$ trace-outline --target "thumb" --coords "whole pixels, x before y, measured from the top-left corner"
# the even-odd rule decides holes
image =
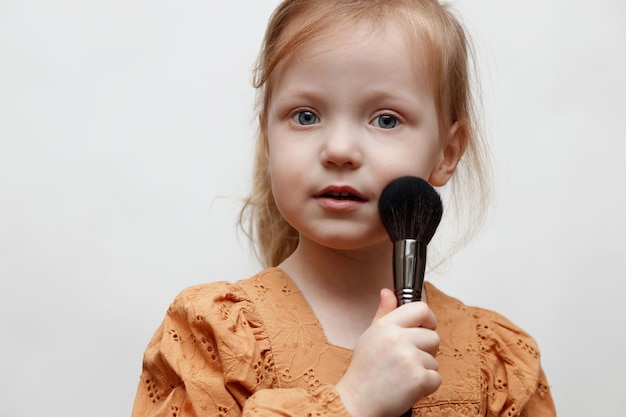
[[[389,289],[383,288],[380,293],[380,301],[378,309],[373,320],[373,322],[384,316],[397,308],[397,300],[394,293]]]

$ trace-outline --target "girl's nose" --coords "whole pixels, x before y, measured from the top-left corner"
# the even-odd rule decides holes
[[[326,167],[358,168],[363,164],[363,157],[361,145],[357,136],[355,129],[344,128],[333,129],[329,131],[322,148],[320,156],[321,163]]]

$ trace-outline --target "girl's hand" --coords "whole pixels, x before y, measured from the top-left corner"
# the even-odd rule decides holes
[[[432,312],[424,302],[409,303],[396,309],[396,298],[391,290],[385,289],[381,291],[380,305],[373,322],[360,338],[356,345],[351,363],[346,373],[335,387],[349,413],[356,417],[397,417],[408,410],[420,399],[436,390],[442,382],[437,370],[438,364],[435,357],[439,343],[439,337],[435,331],[436,322]]]

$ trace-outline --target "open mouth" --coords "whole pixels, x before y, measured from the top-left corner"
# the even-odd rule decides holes
[[[322,198],[327,198],[336,200],[365,201],[365,199],[357,195],[347,191],[328,191],[318,195],[317,197]]]

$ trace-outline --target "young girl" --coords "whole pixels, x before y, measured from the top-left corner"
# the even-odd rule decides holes
[[[379,219],[377,200],[384,186],[397,177],[409,175],[425,178],[434,186],[444,186],[455,176],[479,187],[473,190],[457,183],[455,189],[484,202],[484,172],[479,141],[471,111],[467,48],[464,32],[447,7],[433,0],[285,0],[271,17],[256,72],[260,129],[253,190],[244,208],[268,268],[253,277],[236,283],[216,282],[187,289],[175,299],[145,353],[143,371],[133,411],[133,416],[399,416],[411,409],[414,416],[552,416],[556,414],[534,340],[497,313],[466,306],[426,283],[424,301],[397,307],[392,290],[391,243]]]

